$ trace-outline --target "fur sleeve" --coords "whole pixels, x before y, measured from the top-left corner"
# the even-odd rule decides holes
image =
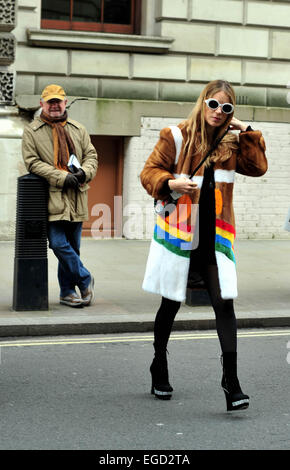
[[[151,196],[157,199],[164,199],[168,194],[168,190],[164,189],[165,185],[164,183],[170,179],[174,179],[172,172],[175,161],[175,153],[176,153],[174,140],[170,128],[163,128],[160,133],[160,138],[146,162],[144,167],[140,175],[142,185]]]
[[[241,174],[256,177],[261,176],[266,173],[268,167],[265,153],[266,147],[264,139],[260,131],[248,131],[244,132],[240,132],[240,136],[239,149],[237,159],[237,166],[236,171]]]

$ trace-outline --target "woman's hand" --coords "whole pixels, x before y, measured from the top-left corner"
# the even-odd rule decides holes
[[[246,130],[248,126],[241,121],[234,117],[233,117],[230,123],[230,129],[233,130],[237,130],[246,131]]]
[[[196,190],[198,186],[197,183],[192,182],[189,178],[181,177],[182,178],[173,179],[168,181],[168,185],[171,191],[176,191],[177,193],[186,194],[191,194]]]

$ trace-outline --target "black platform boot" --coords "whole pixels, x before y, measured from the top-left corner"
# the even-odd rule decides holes
[[[239,410],[243,409],[247,409],[249,405],[249,396],[244,394],[241,389],[237,375],[237,352],[226,352],[221,356],[221,360],[223,368],[223,374],[221,384],[225,394],[227,406],[227,411]]]
[[[156,353],[152,363],[150,367],[150,370],[152,378],[152,383],[151,394],[154,394],[158,398],[163,400],[167,400],[171,399],[173,389],[169,382],[168,367],[167,363],[166,350],[165,353]]]

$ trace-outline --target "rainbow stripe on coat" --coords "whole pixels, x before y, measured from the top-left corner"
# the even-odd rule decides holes
[[[236,234],[235,228],[233,226],[222,220],[216,219],[216,229],[215,246],[215,250],[219,252],[224,253],[231,261],[236,262],[234,251],[234,242]]]
[[[165,217],[158,214],[153,237],[155,241],[165,247],[169,251],[184,258],[190,258],[190,254],[192,247],[192,242],[194,229],[194,225],[188,222],[191,218],[191,201],[188,196],[186,197],[183,196],[178,202],[177,208],[172,215]],[[179,219],[182,219],[186,221],[180,222]]]

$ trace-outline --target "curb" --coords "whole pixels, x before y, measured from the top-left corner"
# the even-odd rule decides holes
[[[54,324],[6,325],[0,326],[0,337],[48,336],[103,334],[142,333],[151,332],[153,333],[154,321],[142,322],[133,322],[86,323]],[[241,318],[237,319],[237,325],[239,329],[248,328],[269,328],[290,327],[290,317],[267,317],[265,318]],[[216,329],[216,323],[214,319],[197,320],[175,320],[173,327],[173,331],[206,330]]]

